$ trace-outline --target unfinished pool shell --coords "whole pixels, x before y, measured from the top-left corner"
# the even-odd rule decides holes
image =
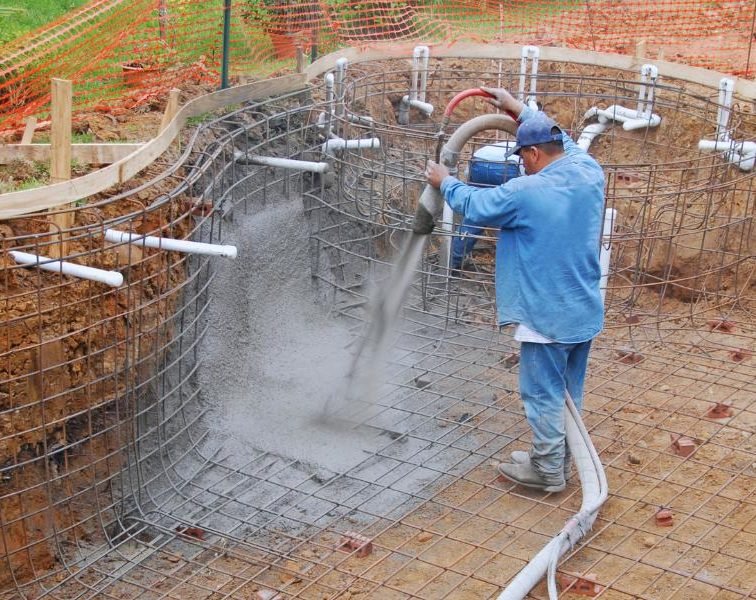
[[[476,598],[494,598],[580,507],[582,493],[575,477],[563,493],[543,495],[498,478],[495,464],[529,445],[529,432],[517,391],[518,343],[495,326],[491,235],[485,232],[461,274],[447,271],[442,254],[450,235],[440,224],[426,249],[385,367],[348,387],[344,381],[369,314],[370,301],[410,228],[427,158],[435,158],[443,107],[458,91],[486,84],[516,89],[520,74],[519,47],[488,48],[445,57],[431,47],[424,101],[438,108],[432,114],[411,110],[406,125],[397,123],[398,108],[412,86],[412,54],[391,58],[347,52],[340,107],[329,106],[325,75],[337,66],[333,55],[310,66],[307,85],[286,84],[275,97],[251,100],[200,125],[179,149],[159,158],[141,183],[76,208],[70,236],[49,235],[43,215],[19,215],[2,224],[3,248],[121,272],[127,282],[118,289],[6,262],[1,273],[3,310],[0,383],[0,585],[8,598]],[[567,598],[572,590],[609,599],[747,598],[756,593],[756,407],[754,403],[754,175],[729,164],[724,153],[702,153],[697,141],[714,135],[717,123],[717,77],[661,63],[652,101],[660,126],[629,131],[614,123],[592,140],[590,150],[607,172],[607,207],[617,209],[606,303],[606,329],[594,342],[586,385],[584,420],[606,468],[610,495],[590,534],[562,560],[558,577]],[[542,48],[536,100],[578,139],[589,108],[637,103],[640,67],[598,54],[577,62],[567,50]],[[105,241],[106,229],[237,247],[236,260]],[[736,92],[730,119],[732,139],[754,140],[753,95]],[[244,155],[329,163],[315,173],[238,159]],[[472,97],[459,105],[445,131],[492,107]],[[378,139],[380,144],[322,152],[328,126],[341,140]],[[495,131],[475,138],[459,159],[461,177],[474,150],[507,138]],[[528,597],[549,597],[543,581]]]

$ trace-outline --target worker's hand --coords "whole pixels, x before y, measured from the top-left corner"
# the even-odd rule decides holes
[[[425,170],[425,174],[428,184],[435,188],[440,188],[443,179],[450,174],[448,169],[444,166],[436,163],[434,161],[428,160],[427,165]]]
[[[481,87],[482,90],[492,95],[492,98],[488,99],[488,103],[500,109],[513,114],[515,118],[519,116],[524,108],[524,104],[515,98],[506,90],[502,88],[495,88]]]

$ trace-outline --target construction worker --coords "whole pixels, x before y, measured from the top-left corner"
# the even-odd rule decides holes
[[[510,461],[498,465],[499,474],[519,484],[549,492],[563,491],[568,464],[565,434],[565,396],[569,393],[580,411],[582,404],[584,381],[591,341],[603,328],[603,304],[599,289],[600,277],[599,252],[604,210],[604,174],[599,164],[585,152],[545,114],[527,106],[502,89],[484,88],[492,97],[491,104],[519,117],[514,153],[520,156],[526,174],[495,187],[483,189],[468,185],[451,176],[445,167],[429,161],[425,174],[429,184],[438,188],[451,208],[473,223],[485,223],[499,230],[496,255],[496,289],[498,320],[500,326],[516,324],[515,339],[521,342],[519,387],[527,419],[532,431],[532,445],[529,452],[513,452]]]

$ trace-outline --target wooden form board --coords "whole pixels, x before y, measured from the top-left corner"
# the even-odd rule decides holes
[[[119,161],[142,147],[143,143],[90,143],[86,144],[71,144],[71,159],[82,164],[109,164]],[[0,164],[7,164],[13,160],[19,159],[31,161],[49,162],[51,155],[50,144],[39,143],[37,144],[14,144],[0,145]]]
[[[180,96],[180,90],[175,88],[170,90],[169,95],[161,122],[159,128],[158,133],[162,133],[170,123],[178,111]]]
[[[108,166],[94,172],[72,180],[43,187],[0,195],[0,220],[41,211],[73,202],[98,193],[127,180],[149,165],[168,148],[186,122],[188,118],[215,111],[223,107],[243,102],[281,95],[306,88],[305,74],[295,74],[256,82],[217,91],[194,99],[183,106],[164,130],[160,134],[126,157]]]
[[[735,93],[749,100],[756,100],[756,82],[696,67],[638,56],[609,54],[591,51],[549,46],[541,46],[539,60],[566,62],[629,70],[638,70],[642,64],[649,63],[656,66],[660,75],[709,86],[717,90],[720,79],[727,77],[735,82]],[[344,49],[321,57],[306,68],[305,72],[309,81],[335,68],[337,59],[344,57],[354,63],[395,58],[411,59],[413,50],[417,43],[409,44],[390,43],[364,50],[353,48]],[[429,48],[431,58],[521,59],[522,45],[508,44],[459,43],[454,45],[442,44],[426,44]]]

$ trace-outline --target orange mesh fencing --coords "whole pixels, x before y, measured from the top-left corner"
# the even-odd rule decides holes
[[[753,55],[755,6],[754,0],[661,0],[651,3],[644,0],[509,0],[505,1],[431,0],[357,2],[352,0],[233,0],[230,11],[229,72],[264,75],[293,68],[296,48],[324,53],[346,45],[364,46],[390,40],[454,43],[460,41],[505,42],[560,46],[633,55],[639,42],[645,44],[644,56],[713,69],[752,80],[756,74]],[[18,132],[26,116],[34,115],[43,122],[49,117],[50,77],[74,80],[74,111],[92,110],[111,111],[127,110],[163,97],[169,88],[200,84],[219,85],[223,47],[223,2],[200,0],[95,0],[53,23],[0,49],[0,132]]]

